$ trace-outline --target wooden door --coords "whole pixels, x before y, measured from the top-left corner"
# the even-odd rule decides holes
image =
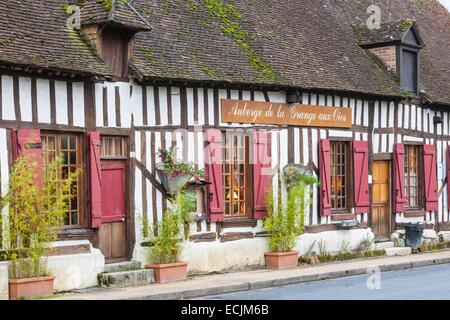
[[[126,220],[125,179],[126,161],[102,162],[101,166],[102,186],[102,224],[99,230],[99,239],[100,249],[107,260],[107,262],[111,262],[125,260],[127,255],[127,245]]]
[[[388,240],[390,233],[390,217],[391,219],[390,210],[390,161],[374,161],[372,173],[373,173],[372,190],[371,219],[372,231],[374,232],[376,240]]]

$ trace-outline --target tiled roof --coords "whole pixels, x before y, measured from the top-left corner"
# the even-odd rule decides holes
[[[67,1],[55,0],[38,1],[34,0],[9,0],[0,2],[0,63],[36,67],[44,69],[55,69],[69,72],[85,74],[108,75],[110,72],[100,59],[93,54],[74,29],[68,29],[67,24],[68,15],[64,14],[63,5]]]
[[[382,21],[398,21],[410,18],[416,21],[426,47],[421,52],[421,86],[432,101],[450,104],[450,58],[450,14],[435,0],[313,0],[223,0],[222,12],[214,12],[214,5],[220,6],[221,0],[163,0],[157,1],[135,0],[132,4],[152,21],[153,32],[137,34],[133,64],[143,77],[197,80],[206,80],[245,83],[286,85],[310,89],[324,89],[357,92],[379,95],[405,95],[399,84],[388,73],[383,71],[368,53],[359,46],[354,30],[355,25],[365,24],[368,18],[367,9],[372,3],[382,7]],[[241,44],[230,26],[229,20],[234,21],[239,31],[244,31],[248,35]],[[267,69],[254,67],[260,65],[255,56],[268,66],[270,72],[263,73]],[[239,14],[234,14],[231,9],[224,15],[227,10],[225,4],[232,4]],[[254,50],[254,55],[248,55],[242,45],[247,45]]]
[[[135,55],[132,61],[132,69],[142,78],[196,81],[215,81],[246,84],[259,84],[362,93],[387,96],[406,96],[398,83],[374,61],[372,56],[359,46],[359,40],[353,27],[364,24],[368,18],[367,7],[375,3],[381,7],[383,22],[398,21],[410,18],[416,22],[425,46],[421,51],[421,86],[430,100],[450,105],[450,35],[450,14],[435,0],[244,0],[128,0],[138,14],[132,17],[142,17],[152,25],[152,31],[137,33],[135,37]],[[30,64],[47,67],[78,70],[102,75],[110,73],[103,64],[76,35],[67,31],[66,22],[67,17],[61,8],[68,0],[12,0],[0,2],[0,60],[4,63]],[[116,16],[123,21],[132,20],[127,14],[116,9]]]
[[[115,23],[131,29],[142,31],[147,31],[151,30],[151,26],[128,1],[111,0],[111,7],[96,0],[87,0],[82,6],[81,12],[82,14],[81,22],[83,25],[90,24]]]
[[[363,46],[367,45],[388,43],[393,42],[398,42],[402,41],[406,34],[412,26],[412,20],[406,19],[405,20],[401,19],[403,20],[391,21],[381,24],[380,29],[369,29],[365,24],[359,25],[354,27],[358,39],[359,36],[359,44]]]

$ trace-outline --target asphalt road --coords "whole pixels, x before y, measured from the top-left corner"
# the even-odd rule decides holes
[[[250,291],[218,296],[206,297],[201,299],[212,300],[331,300],[371,300],[375,299],[380,300],[392,300],[396,299],[407,300],[430,299],[441,299],[450,300],[450,264],[417,268],[371,275],[358,276],[306,283],[295,285]],[[369,289],[367,284],[368,282],[373,289]]]

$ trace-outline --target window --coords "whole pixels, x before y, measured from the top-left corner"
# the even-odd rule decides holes
[[[103,59],[106,64],[112,71],[115,76],[121,77],[125,77],[128,73],[128,59],[129,36],[125,32],[118,28],[110,27],[106,27],[102,31],[102,55]]]
[[[44,172],[48,165],[58,157],[62,157],[63,161],[60,167],[60,174],[62,178],[67,177],[68,172],[73,172],[82,165],[81,156],[81,144],[79,136],[71,134],[42,134],[43,166]],[[82,208],[82,202],[81,198],[82,194],[81,189],[81,177],[79,177],[78,181],[74,182],[73,190],[73,197],[69,204],[69,209],[64,220],[65,226],[76,226],[80,225],[80,219]]]
[[[349,187],[349,173],[350,163],[349,150],[350,146],[348,142],[339,142],[333,141],[330,142],[331,178],[331,208],[335,210],[345,210],[350,209],[348,205],[350,192]]]
[[[418,81],[417,73],[418,67],[417,68],[418,60],[418,53],[410,50],[403,49],[401,50],[402,54],[401,79],[401,84],[404,89],[410,92],[417,93]]]
[[[420,153],[420,147],[412,145],[406,145],[405,148],[405,196],[407,201],[406,206],[410,208],[419,208],[419,183]]]
[[[121,137],[113,137],[101,136],[101,159],[126,159],[127,150],[126,146],[126,142],[125,138]]]
[[[248,140],[243,132],[232,131],[228,131],[224,133],[223,156],[223,182],[224,194],[225,216],[245,216],[247,213],[247,192],[248,156]]]

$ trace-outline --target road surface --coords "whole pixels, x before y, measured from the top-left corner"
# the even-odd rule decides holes
[[[281,287],[249,291],[225,295],[206,297],[201,299],[214,300],[328,300],[332,299],[345,300],[369,300],[378,299],[387,300],[400,299],[404,300],[425,299],[450,299],[450,264],[438,265],[370,275],[358,276],[313,282]],[[371,289],[368,288],[368,282]]]

